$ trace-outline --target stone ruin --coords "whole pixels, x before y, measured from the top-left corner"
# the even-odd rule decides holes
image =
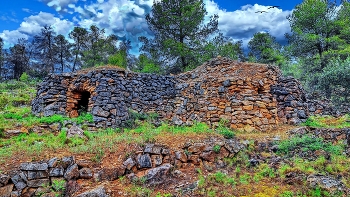
[[[38,116],[50,116],[56,114],[66,115],[70,117],[76,117],[83,112],[88,112],[92,114],[94,123],[90,125],[94,128],[117,127],[122,126],[129,119],[131,111],[142,113],[156,112],[161,120],[167,120],[176,125],[191,125],[194,121],[204,122],[212,126],[217,125],[221,119],[227,120],[233,129],[253,129],[265,131],[281,123],[295,124],[305,121],[310,114],[321,114],[327,111],[327,105],[317,101],[309,101],[301,84],[295,79],[291,77],[283,77],[279,69],[275,66],[234,61],[227,58],[214,58],[193,70],[178,75],[164,76],[153,74],[136,73],[113,67],[101,67],[88,70],[84,70],[74,73],[52,74],[47,77],[38,86],[36,97],[32,102],[32,112]]]

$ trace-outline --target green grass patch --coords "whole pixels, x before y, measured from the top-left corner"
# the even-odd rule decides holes
[[[324,116],[310,116],[305,123],[302,124],[305,126],[307,126],[317,128],[349,128],[350,126],[350,115],[348,114],[347,114],[340,117]]]
[[[281,154],[289,154],[297,149],[299,149],[303,151],[309,151],[323,150],[329,153],[337,155],[341,155],[344,149],[345,148],[340,145],[332,145],[331,143],[327,143],[321,138],[314,137],[310,135],[305,135],[301,137],[294,137],[281,141],[278,145],[278,153]]]

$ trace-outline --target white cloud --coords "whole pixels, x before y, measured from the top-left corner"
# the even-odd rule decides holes
[[[22,38],[27,39],[29,38],[29,36],[17,30],[12,31],[6,30],[4,30],[1,34],[0,32],[0,36],[4,41],[4,48],[8,48],[14,44],[17,43],[18,39]]]
[[[67,35],[73,28],[74,23],[67,20],[66,19],[62,20],[61,19],[54,16],[53,14],[44,12],[40,12],[39,14],[30,16],[24,19],[24,20],[20,25],[20,27],[16,30],[10,31],[6,30],[1,33],[0,32],[0,37],[2,37],[6,43],[8,45],[7,46],[15,44],[19,38],[23,38],[27,39],[31,37],[40,33],[43,26],[48,25],[52,27],[55,31],[58,34]]]
[[[70,4],[72,4],[78,2],[78,0],[39,0],[45,3],[50,7],[54,8],[54,9],[59,12],[63,11],[61,12],[66,12],[67,10],[68,9],[64,9]]]
[[[219,28],[225,35],[230,37],[236,40],[242,40],[245,44],[252,38],[254,33],[261,32],[268,32],[279,40],[284,40],[284,34],[290,31],[289,21],[285,18],[292,12],[290,11],[284,11],[278,8],[268,9],[269,6],[257,5],[259,4],[251,5],[246,5],[241,7],[241,9],[230,12],[225,10],[221,10],[217,4],[211,0],[207,0],[206,4],[206,8],[209,15],[218,14],[219,16]],[[268,11],[261,13],[255,13],[258,11]]]

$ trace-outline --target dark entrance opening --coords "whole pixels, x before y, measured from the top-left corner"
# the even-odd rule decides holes
[[[87,91],[80,91],[82,92],[77,92],[78,95],[79,93],[79,97],[77,99],[78,102],[76,108],[78,112],[79,116],[80,115],[83,113],[89,112],[88,111],[88,106],[90,97],[90,93]]]

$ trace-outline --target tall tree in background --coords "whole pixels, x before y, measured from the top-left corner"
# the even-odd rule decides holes
[[[71,45],[68,41],[64,36],[60,34],[54,38],[55,46],[56,47],[55,49],[56,53],[55,54],[57,62],[60,67],[60,72],[64,72],[65,69],[69,68],[69,64],[72,60]]]
[[[212,58],[214,58],[218,56],[226,57],[237,60],[242,61],[246,60],[245,59],[244,54],[243,45],[242,41],[239,41],[235,42],[226,37],[221,33],[220,33],[212,39],[211,40],[207,40],[202,48],[200,54],[199,52],[197,58],[200,62],[201,63],[207,61]]]
[[[96,25],[92,25],[89,30],[87,35],[86,44],[87,49],[84,52],[83,60],[84,62],[84,66],[82,67],[92,67],[102,62],[102,55],[103,49],[105,42],[105,38],[104,33],[105,35],[105,30],[103,29],[99,29]]]
[[[72,47],[74,58],[72,69],[73,72],[80,68],[82,64],[81,59],[83,52],[87,47],[87,43],[88,31],[85,29],[80,27],[76,27],[69,33],[69,37],[74,40],[73,46]]]
[[[17,43],[12,47],[9,48],[9,53],[7,56],[7,61],[12,68],[13,72],[13,78],[15,79],[19,79],[23,72],[25,72],[29,69],[30,55],[31,51],[28,50],[29,48],[27,41],[24,39],[19,39]]]
[[[249,41],[248,45],[249,53],[249,57],[256,61],[256,62],[268,64],[275,64],[280,65],[284,59],[281,53],[281,48],[280,44],[276,41],[276,38],[272,36],[268,33],[259,32],[254,34],[253,38]]]
[[[55,63],[57,62],[56,58],[55,43],[54,37],[55,39],[55,33],[51,26],[49,26],[45,25],[42,29],[40,34],[34,37],[34,46],[35,44],[37,51],[37,55],[36,53],[37,58],[41,63],[44,70],[49,73],[54,73],[55,71]]]
[[[307,58],[311,57],[320,59],[320,65],[313,69],[315,71],[321,71],[326,64],[328,58],[324,56],[332,50],[339,49],[339,46],[343,45],[344,41],[339,36],[339,32],[342,27],[338,26],[341,24],[337,17],[338,12],[338,8],[335,0],[306,0],[296,6],[292,14],[288,18],[291,28],[292,34],[286,34],[286,37],[292,47],[292,52],[295,57],[303,57]]]
[[[2,38],[0,36],[0,78],[3,78],[4,62],[5,61],[4,54],[4,43]]]
[[[144,37],[139,38],[143,43],[141,50],[148,53],[159,62],[165,62],[166,66],[174,67],[173,72],[179,72],[185,70],[185,68],[197,64],[195,53],[201,45],[208,37],[210,35],[218,30],[218,16],[216,15],[210,17],[210,21],[205,24],[204,19],[205,15],[207,14],[203,0],[163,0],[161,1],[154,1],[151,13],[146,15],[146,20],[149,27],[154,34],[154,39],[150,40]]]

